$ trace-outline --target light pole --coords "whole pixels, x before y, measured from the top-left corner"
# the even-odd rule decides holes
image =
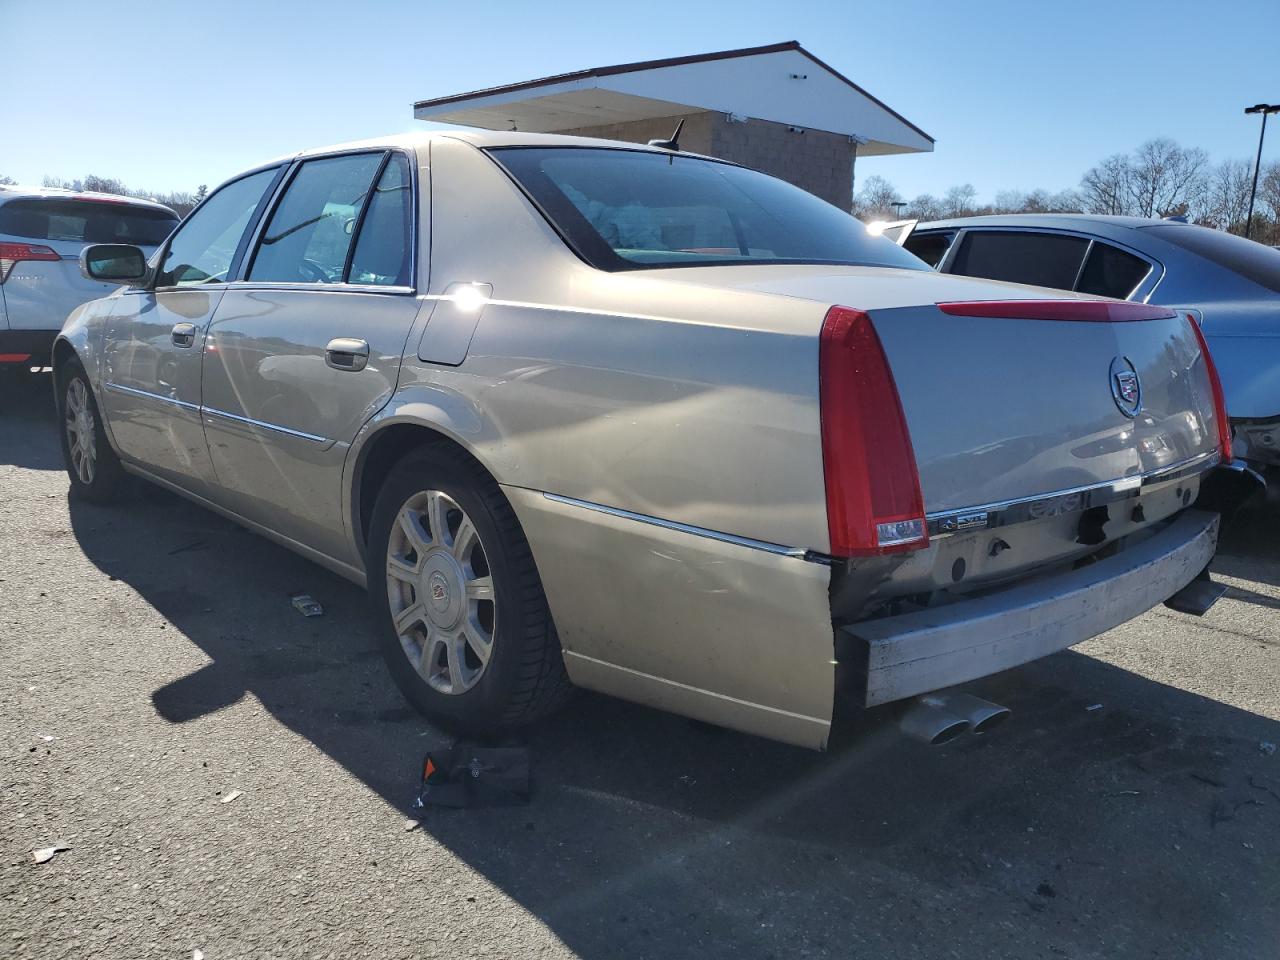
[[[902,218],[902,209],[909,204],[905,201],[896,201],[889,204],[894,207],[896,216],[900,219]]]
[[[1260,103],[1244,109],[1245,114],[1262,114],[1262,122],[1259,143],[1253,176],[1246,226],[1245,238],[1249,239],[1251,235],[1251,223],[1258,180],[1267,118],[1269,114],[1280,113],[1280,104],[1270,104]]]

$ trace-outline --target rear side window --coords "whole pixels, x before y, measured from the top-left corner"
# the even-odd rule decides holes
[[[1078,237],[1020,231],[983,231],[967,231],[949,268],[949,273],[1070,290],[1074,287],[1089,241]]]
[[[848,214],[790,184],[735,165],[674,154],[594,148],[499,148],[489,151],[580,256],[595,267],[608,270],[750,263],[825,263],[891,266],[923,270],[922,263],[891,241],[869,234],[865,226]]]
[[[156,246],[163,242],[179,220],[172,212],[131,205],[124,202],[54,198],[16,198],[0,206],[0,233],[35,240],[66,241],[80,243],[125,243],[143,246]]]
[[[185,220],[170,242],[163,259],[156,280],[156,287],[225,282],[247,226],[263,200],[264,194],[279,172],[277,167],[244,177],[221,187]]]
[[[1080,292],[1127,300],[1150,270],[1149,263],[1105,242],[1095,241],[1086,260],[1077,289]]]
[[[408,286],[411,281],[410,259],[411,247],[411,185],[409,163],[402,154],[392,154],[375,188],[360,226],[349,273],[349,282],[357,284]]]
[[[1280,251],[1228,233],[1193,225],[1168,223],[1141,228],[1168,242],[1198,255],[1271,291],[1280,292]]]
[[[306,161],[301,165],[272,214],[263,233],[247,279],[251,281],[283,282],[336,283],[342,280],[357,221],[384,158],[385,153],[364,153]]]
[[[937,267],[947,252],[955,236],[954,232],[935,232],[920,234],[912,233],[903,245],[905,249],[918,257],[931,267]]]

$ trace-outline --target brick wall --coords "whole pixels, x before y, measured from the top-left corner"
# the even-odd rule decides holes
[[[730,122],[723,113],[700,111],[686,115],[680,141],[682,149],[732,161],[791,182],[847,211],[852,207],[852,167],[855,146],[845,136],[814,130],[793,133],[787,125],[754,119],[743,122]],[[566,134],[643,143],[653,139],[669,137],[680,117],[673,116],[588,127],[562,131]]]

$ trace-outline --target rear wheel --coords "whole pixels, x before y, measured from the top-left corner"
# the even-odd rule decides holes
[[[77,360],[69,360],[60,371],[57,391],[61,444],[73,494],[92,502],[105,503],[117,500],[124,493],[127,477],[105,434],[100,414],[83,367]]]
[[[369,590],[377,618],[380,648],[392,675],[406,698],[422,713],[452,731],[466,735],[495,735],[531,723],[558,708],[570,691],[558,642],[530,549],[512,509],[495,482],[478,464],[446,445],[433,443],[407,456],[392,471],[380,493],[372,516],[367,561]]]

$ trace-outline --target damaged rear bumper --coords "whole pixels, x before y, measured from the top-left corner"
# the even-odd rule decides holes
[[[1155,607],[1186,586],[1202,572],[1215,554],[1219,524],[1219,514],[1195,509],[1185,511],[1161,532],[1112,556],[1082,568],[951,605],[841,627],[852,643],[857,665],[854,695],[866,706],[882,704],[966,682],[1032,661],[1100,634]]]

